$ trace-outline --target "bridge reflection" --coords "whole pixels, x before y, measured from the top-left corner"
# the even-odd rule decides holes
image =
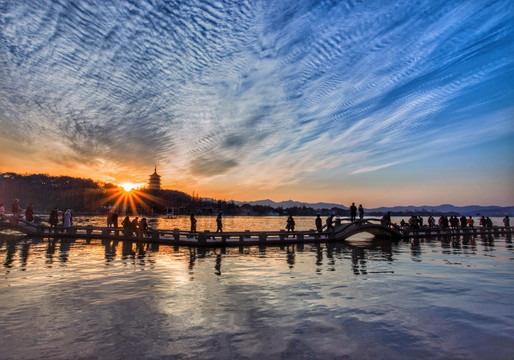
[[[172,254],[186,256],[189,274],[193,274],[198,261],[213,260],[213,267],[216,275],[222,275],[222,264],[227,256],[239,255],[257,257],[282,257],[289,270],[294,271],[297,266],[297,253],[314,253],[313,262],[317,274],[326,271],[335,271],[337,262],[349,262],[351,270],[356,276],[379,272],[392,272],[387,269],[369,272],[368,262],[394,262],[398,248],[409,244],[411,261],[420,262],[423,258],[422,243],[440,243],[441,254],[477,254],[477,240],[484,252],[494,252],[497,239],[492,233],[479,237],[464,236],[451,238],[443,237],[439,239],[429,238],[425,239],[413,238],[401,243],[381,238],[350,238],[346,241],[311,244],[297,244],[274,246],[248,246],[207,248],[172,246],[141,241],[123,240],[94,240],[62,238],[64,239],[24,238],[9,236],[0,236],[0,254],[4,253],[5,259],[3,266],[7,269],[17,267],[23,270],[30,266],[31,251],[33,246],[40,247],[41,244],[46,244],[42,249],[47,267],[52,267],[56,259],[61,263],[69,262],[71,253],[79,248],[88,247],[103,249],[103,256],[106,265],[114,266],[116,261],[143,267],[162,261],[172,261],[174,259],[163,255]],[[514,252],[511,234],[500,237],[505,239],[505,246],[510,252]]]

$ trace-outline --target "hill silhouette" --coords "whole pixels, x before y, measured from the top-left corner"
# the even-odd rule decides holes
[[[30,203],[34,204],[36,212],[47,213],[55,207],[60,209],[71,208],[76,213],[105,213],[109,207],[114,205],[113,193],[120,190],[116,184],[95,181],[91,179],[78,178],[66,176],[51,176],[44,174],[32,174],[22,175],[8,172],[0,174],[0,203],[3,203],[7,211],[10,212],[10,206],[16,197],[24,209]],[[318,213],[324,215],[333,214],[337,216],[348,216],[348,207],[341,204],[320,202],[316,203],[309,203],[290,200],[281,202],[276,202],[268,199],[264,200],[248,202],[218,200],[210,198],[198,198],[176,190],[159,190],[139,189],[141,202],[136,204],[138,213],[164,214],[168,209],[172,209],[177,214],[188,214],[192,213],[210,215],[222,209],[226,215],[279,215],[312,216]],[[489,216],[514,215],[514,207],[484,206],[479,205],[458,207],[450,204],[444,204],[437,206],[405,206],[370,208],[366,208],[366,215],[380,215],[388,211],[393,215],[408,215],[415,214],[421,216],[444,214],[472,216],[480,215]]]

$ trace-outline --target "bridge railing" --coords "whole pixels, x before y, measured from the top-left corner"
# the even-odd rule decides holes
[[[320,233],[314,230],[300,231],[289,232],[285,230],[273,231],[236,231],[214,232],[207,230],[196,232],[192,232],[178,229],[166,229],[150,228],[146,231],[130,229],[88,225],[74,225],[68,228],[59,227],[55,228],[33,224],[24,221],[22,222],[33,226],[35,230],[30,230],[25,226],[18,226],[16,230],[24,232],[28,235],[74,237],[124,239],[128,238],[135,239],[148,239],[163,242],[190,244],[227,243],[252,243],[281,242],[300,242],[312,240],[321,241],[330,238],[331,234],[324,233]]]
[[[189,243],[196,240],[199,244],[206,244],[211,241],[225,243],[248,243],[253,242],[264,243],[268,241],[285,242],[288,240],[300,242],[307,240],[314,240],[328,239],[332,234],[322,233],[313,230],[288,232],[284,230],[274,231],[235,231],[215,232],[207,230],[196,232],[183,231],[178,229],[170,230],[152,229],[151,235],[154,240],[160,240],[173,239],[176,243],[181,241]]]

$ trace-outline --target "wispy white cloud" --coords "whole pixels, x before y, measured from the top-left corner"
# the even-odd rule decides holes
[[[360,168],[352,172],[351,174],[358,174],[376,171],[382,169],[398,164],[400,162],[393,162],[391,163],[380,165],[369,167]]]
[[[359,174],[370,173],[440,152],[442,143],[449,151],[514,133],[511,125],[505,123],[514,95],[509,81],[497,81],[495,88],[489,85],[496,79],[514,79],[512,63],[513,7],[509,1],[460,3],[441,1],[348,4],[344,2],[227,3],[186,1],[180,3],[153,1],[102,3],[84,1],[77,5],[58,2],[5,2],[0,5],[0,123],[0,138],[16,138],[35,158],[71,167],[79,163],[112,178],[125,171],[143,179],[156,162],[162,174],[179,182],[202,184],[222,178],[229,182],[267,187],[299,183],[304,175],[335,173]],[[480,121],[487,121],[487,127],[476,127]]]

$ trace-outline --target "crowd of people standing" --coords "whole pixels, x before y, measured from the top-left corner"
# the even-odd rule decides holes
[[[149,236],[149,226],[146,218],[142,217],[140,221],[138,216],[135,216],[134,219],[130,220],[130,217],[127,215],[121,223],[122,227],[123,227],[125,236],[131,236],[135,234],[143,236]],[[117,221],[116,226],[112,226],[117,228]]]
[[[61,216],[62,228],[62,229],[67,230],[69,230],[73,225],[73,215],[71,209],[67,208],[63,211],[65,212],[60,211],[56,206],[50,213],[49,220],[49,224],[51,229],[55,231],[60,228],[59,227],[59,219]]]
[[[19,203],[19,199],[15,199],[11,207],[11,210],[13,218],[17,220],[23,220],[27,221],[32,222],[35,220],[34,215],[34,207],[32,203],[31,202],[25,210],[24,211],[21,207]],[[0,203],[0,214],[1,216],[5,215],[5,208],[3,203]]]
[[[443,229],[473,228],[475,225],[475,221],[471,215],[467,218],[463,215],[459,217],[453,215],[449,217],[445,215],[441,215],[437,222],[437,226]],[[422,217],[413,215],[406,223],[403,219],[400,224],[401,227],[409,226],[412,229],[419,229],[424,227],[424,222]],[[491,219],[487,216],[482,216],[479,220],[479,225],[484,228],[489,227],[493,227],[493,223]],[[429,227],[436,227],[436,221],[433,216],[429,216],[427,220],[428,224],[426,225]],[[510,227],[510,219],[507,214],[503,219],[503,223],[505,227]]]
[[[402,219],[400,225],[402,228],[407,227],[414,229],[419,229],[426,226],[431,227],[439,227],[443,229],[474,228],[475,222],[472,216],[463,216],[450,215],[452,216],[441,215],[437,221],[433,216],[429,216],[426,220],[426,225],[422,216],[412,215],[407,222]],[[50,213],[48,221],[51,229],[70,229],[73,225],[73,215],[71,209],[67,208],[61,212],[56,206]],[[145,236],[149,236],[149,226],[146,218],[142,217],[140,221],[138,216],[131,220],[127,215],[121,223],[125,233],[130,236],[135,233]],[[34,212],[34,207],[31,202],[24,211],[20,206],[19,199],[15,199],[11,207],[12,216],[17,221],[20,219],[31,222],[35,221]],[[326,218],[324,226],[321,214],[317,214],[315,221],[315,227],[317,232],[329,232],[334,231],[334,226],[341,224],[340,218],[334,218],[334,214],[331,214]],[[353,223],[364,220],[364,209],[361,203],[358,207],[353,202],[349,209],[350,219]],[[118,221],[119,215],[115,209],[108,210],[106,222],[107,227],[119,228]],[[217,214],[216,219],[216,232],[223,232],[223,211],[220,210]],[[479,226],[486,228],[494,226],[492,220],[487,216],[481,216],[478,222]],[[286,230],[294,233],[296,225],[295,221],[292,215],[288,215],[286,222]],[[190,220],[190,232],[197,232],[196,228],[197,220],[194,213],[191,213]],[[391,225],[391,215],[388,211],[382,218],[382,224],[389,226]],[[503,225],[510,228],[510,219],[507,214],[503,219]],[[0,215],[5,215],[5,208],[3,203],[0,203]]]

